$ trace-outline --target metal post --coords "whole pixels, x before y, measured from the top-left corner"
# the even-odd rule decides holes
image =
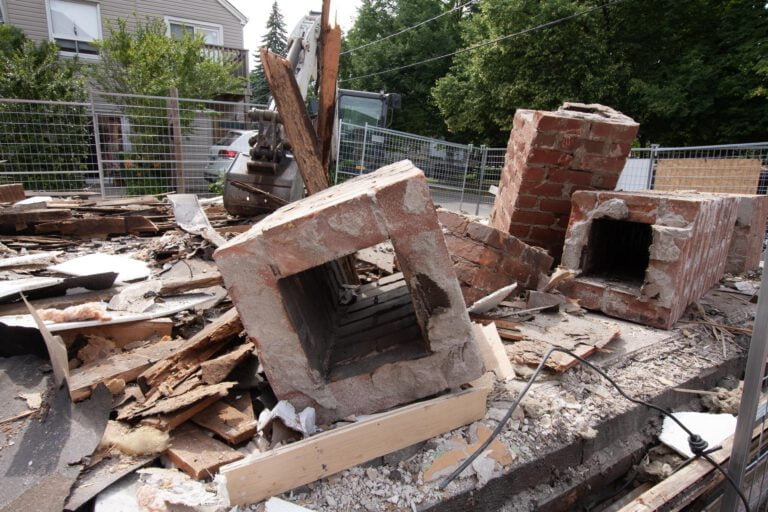
[[[487,162],[487,152],[488,148],[484,145],[481,145],[480,150],[482,151],[482,155],[480,168],[479,185],[480,189],[478,192],[478,196],[476,206],[475,215],[479,215],[480,204],[482,197],[482,191],[484,180],[485,171],[485,167]]]
[[[658,144],[651,144],[649,155],[650,156],[649,161],[648,172],[647,187],[648,191],[652,189],[653,183],[654,165],[659,146]]]
[[[461,190],[459,209],[459,211],[463,211],[463,203],[466,185],[468,171],[469,165],[470,160],[473,149],[473,145],[469,144],[467,148],[467,157],[465,162],[464,173]]]
[[[105,199],[105,185],[103,167],[102,163],[100,134],[98,118],[95,110],[95,106],[93,96],[93,91],[89,89],[89,99],[91,110],[95,143],[95,147],[100,190],[101,197]]]
[[[741,487],[752,440],[752,434],[756,412],[762,388],[762,383],[764,376],[766,359],[768,355],[768,268],[763,268],[759,298],[747,361],[743,389],[728,471],[735,482]],[[727,485],[721,508],[722,511],[734,511],[741,510],[741,501],[735,490]],[[764,255],[764,261],[768,254],[768,250]]]
[[[341,159],[341,152],[342,124],[341,120],[339,120],[337,125],[336,136],[336,141],[335,164],[335,173],[334,184],[339,184],[339,163]]]
[[[362,175],[365,168],[365,163],[366,143],[368,131],[368,124],[366,121],[364,128],[364,132],[363,145],[361,153],[361,157],[359,167],[359,174]]]
[[[171,86],[170,91],[170,96],[167,101],[168,120],[172,142],[175,164],[175,183],[177,193],[186,193],[184,170],[183,167],[183,161],[182,138],[178,92],[177,88]]]

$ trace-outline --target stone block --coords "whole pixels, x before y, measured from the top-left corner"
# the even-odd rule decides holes
[[[568,296],[578,299],[584,308],[602,311],[608,315],[664,329],[671,328],[684,312],[687,306],[701,297],[720,279],[725,271],[739,199],[735,196],[699,193],[613,192],[579,191],[573,197],[571,218],[562,255],[562,266],[578,273],[578,277],[562,284],[559,289]]]
[[[484,224],[459,213],[440,209],[437,214],[442,225],[447,246],[454,262],[454,268],[467,306],[497,290],[514,283],[525,289],[536,289],[541,279],[545,279],[552,264],[552,258],[545,250],[530,246],[514,236]]]
[[[371,413],[459,386],[480,376],[483,368],[460,289],[423,173],[406,160],[383,168],[282,207],[216,251],[214,257],[245,328],[258,347],[259,358],[277,398],[289,400],[296,408],[315,407],[322,422],[357,414]],[[338,259],[390,239],[402,272],[357,289],[352,302],[338,266]]]
[[[632,119],[608,107],[592,104],[565,103],[557,112],[518,110],[515,115],[498,192],[490,218],[493,227],[520,237],[524,242],[547,249],[558,263],[560,259],[564,238],[564,226],[568,223],[571,195],[578,190],[612,190],[616,184],[639,127]],[[523,229],[525,225],[539,228]]]

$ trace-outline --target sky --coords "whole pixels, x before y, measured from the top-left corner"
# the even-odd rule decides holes
[[[230,0],[249,20],[244,29],[244,46],[251,51],[251,59],[259,47],[261,39],[265,32],[265,28],[272,4],[272,0]],[[308,14],[312,10],[320,12],[322,5],[322,0],[277,0],[278,6],[284,17],[287,33],[289,34],[304,15]],[[331,10],[330,19],[332,24],[335,16],[343,31],[349,30],[353,23],[360,0],[331,0]]]

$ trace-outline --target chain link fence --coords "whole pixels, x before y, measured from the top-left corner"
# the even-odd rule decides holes
[[[21,182],[30,193],[91,194],[107,197],[131,196],[179,191],[208,195],[219,191],[216,182],[238,153],[248,151],[247,140],[254,132],[245,115],[250,108],[265,106],[238,102],[102,93],[93,92],[89,102],[61,102],[0,99],[0,183]]]
[[[248,153],[247,142],[255,127],[245,118],[248,109],[265,107],[248,103],[93,92],[87,102],[64,102],[0,99],[0,183],[21,182],[30,193],[85,194],[114,197],[183,191],[203,195],[221,193],[217,181],[239,153]],[[368,125],[340,124],[337,139],[334,178],[336,183],[405,158],[412,160],[427,176],[437,205],[478,215],[487,215],[492,207],[507,149],[455,143]],[[678,148],[633,148],[617,187],[623,190],[665,190],[682,189],[742,193],[767,193],[768,143]]]

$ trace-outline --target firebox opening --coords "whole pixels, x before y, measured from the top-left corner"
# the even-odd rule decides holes
[[[309,364],[329,382],[370,372],[384,364],[423,357],[430,354],[429,344],[417,321],[411,294],[401,273],[391,275],[353,289],[344,286],[338,262],[330,262],[279,280],[278,285],[290,320],[299,336]]]
[[[607,219],[597,219],[592,221],[587,245],[583,249],[581,265],[584,277],[596,277],[619,281],[635,286],[642,285],[649,262],[650,247],[652,243],[652,230],[650,225],[641,223]]]

